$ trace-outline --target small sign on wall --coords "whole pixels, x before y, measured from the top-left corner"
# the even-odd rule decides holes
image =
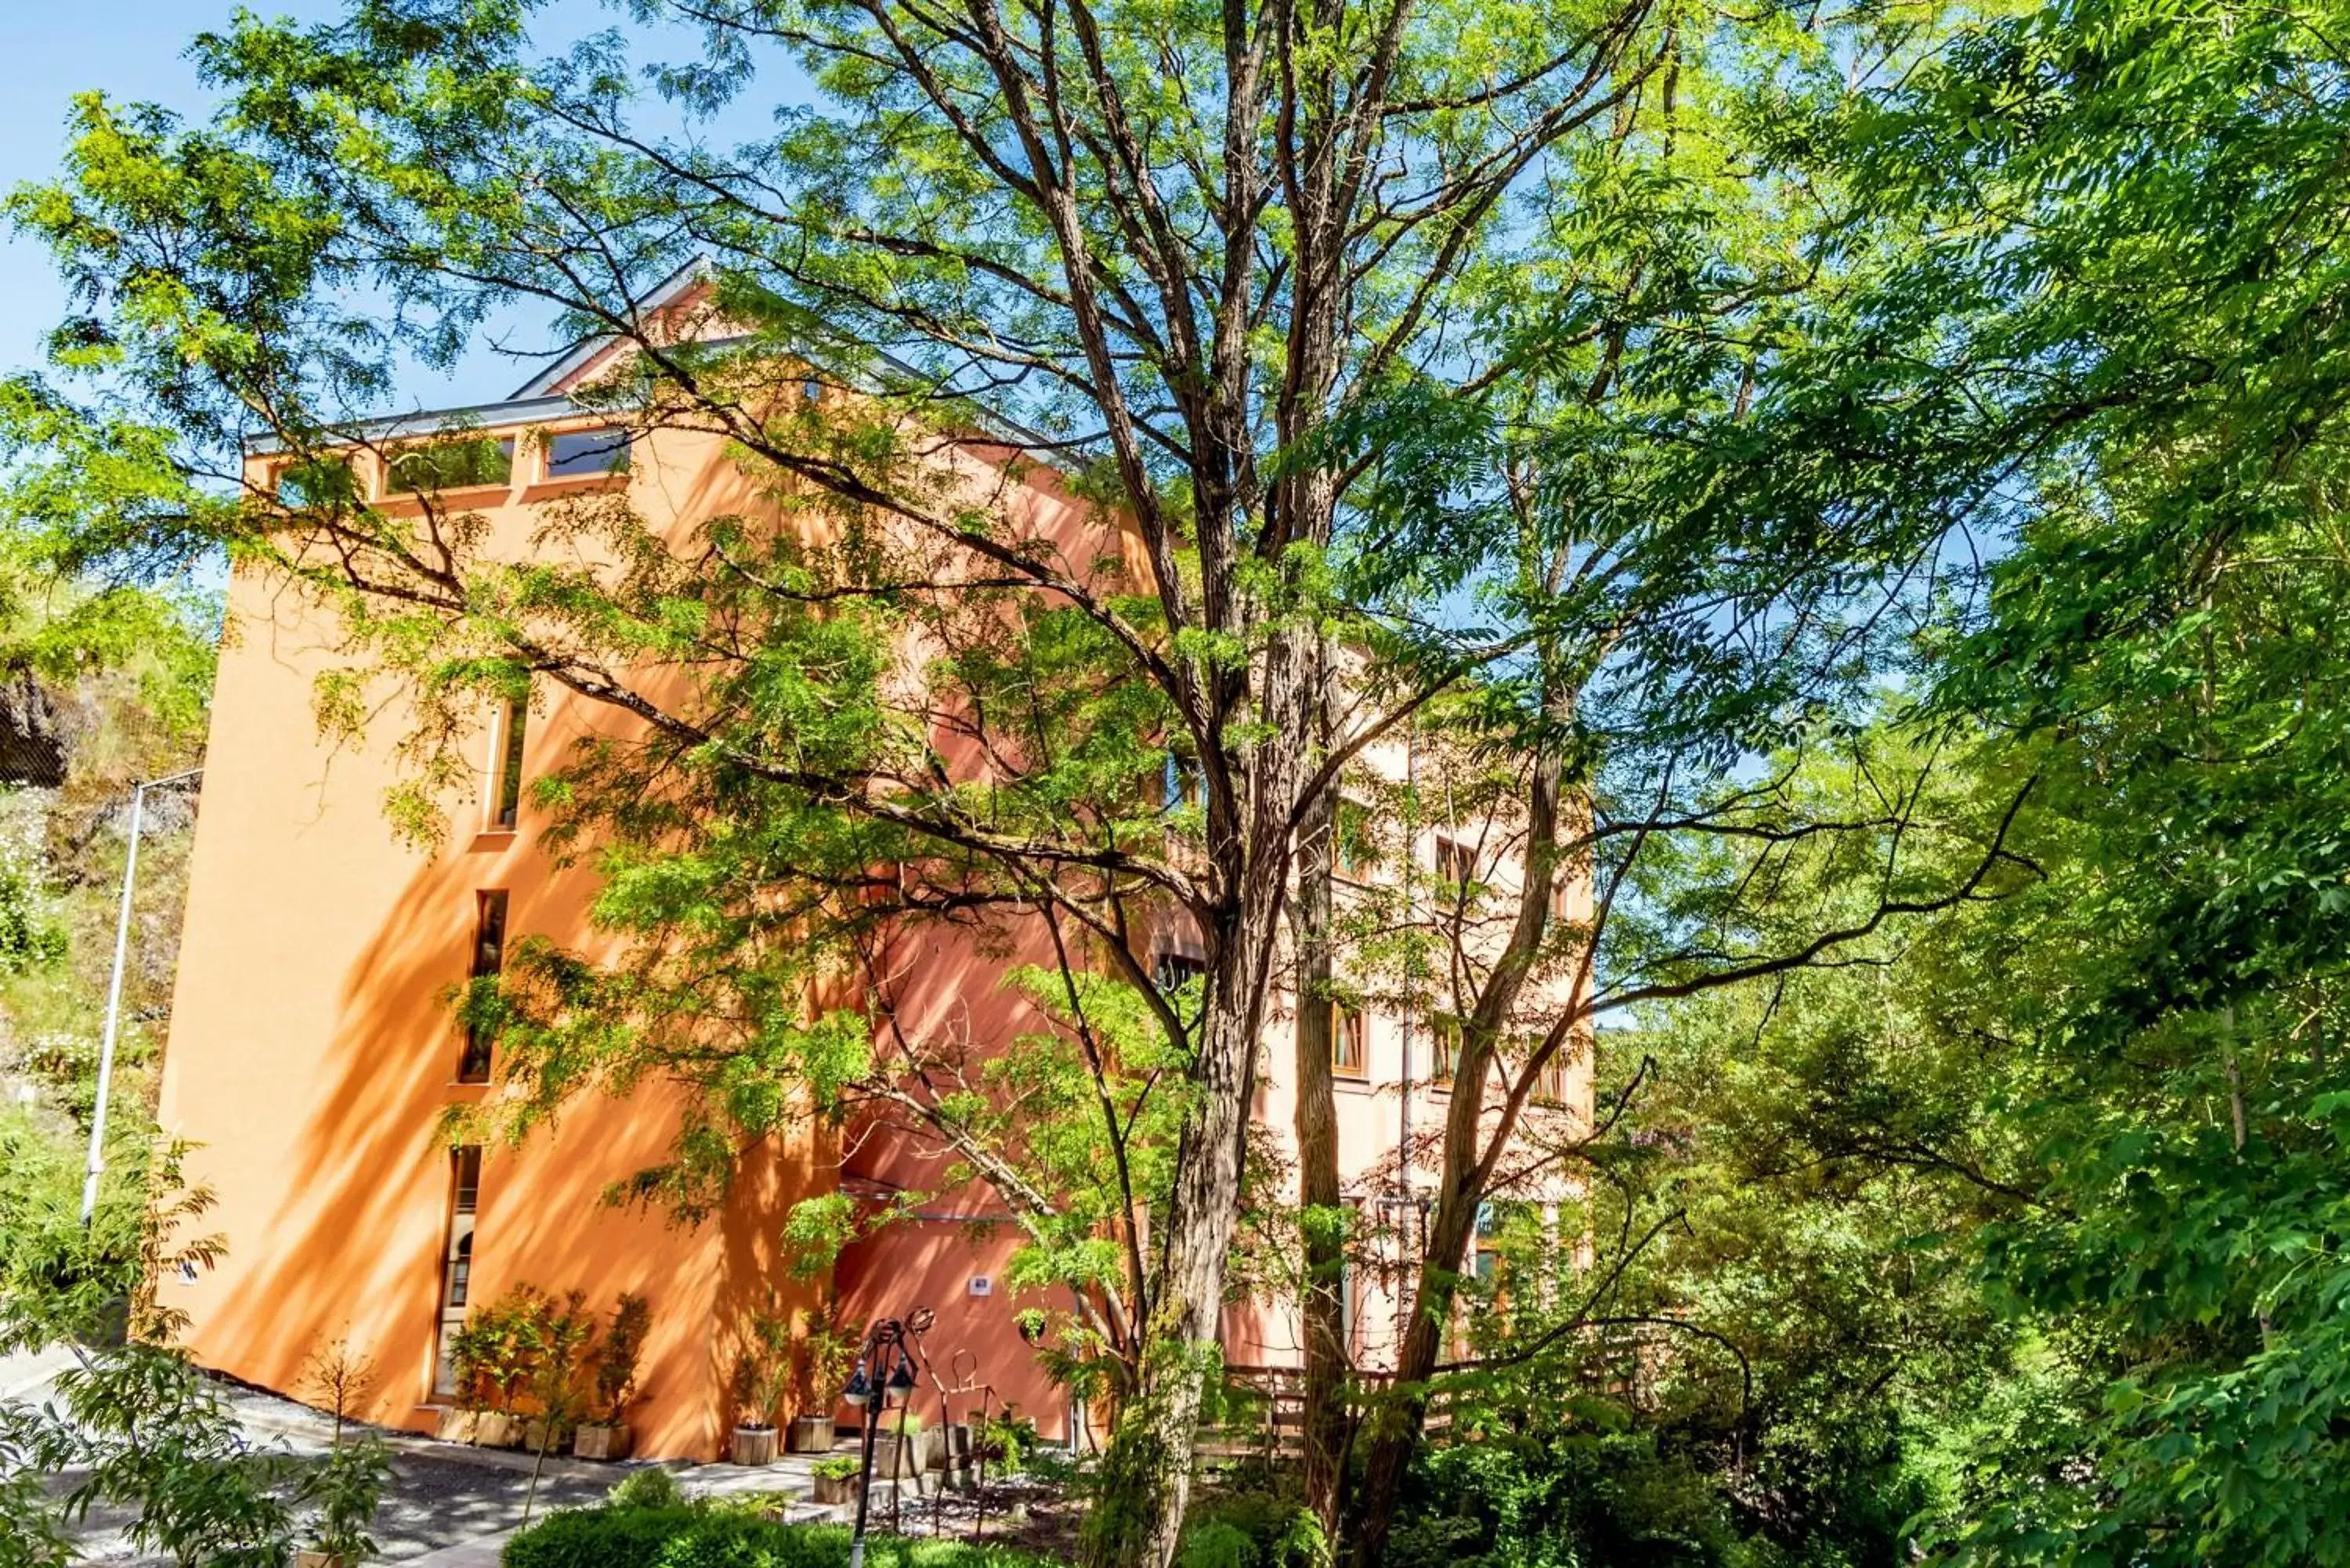
[[[993,1294],[993,1282],[991,1277],[983,1275],[970,1277],[968,1283],[968,1293],[973,1297],[987,1297]]]

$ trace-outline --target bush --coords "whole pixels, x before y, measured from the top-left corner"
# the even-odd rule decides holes
[[[1235,1490],[1206,1490],[1195,1495],[1179,1554],[1179,1568],[1320,1568],[1333,1556],[1317,1519],[1297,1498],[1272,1490],[1251,1488]]]
[[[607,1505],[585,1510],[559,1511],[511,1538],[501,1559],[504,1568],[846,1568],[851,1532],[843,1527],[779,1525],[744,1512],[708,1507],[634,1508]],[[867,1563],[873,1568],[1061,1568],[1048,1560],[1007,1549],[951,1541],[868,1536]]]
[[[645,1509],[670,1509],[682,1506],[685,1500],[672,1473],[664,1467],[655,1466],[632,1472],[612,1488],[608,1495],[609,1503],[617,1507]]]

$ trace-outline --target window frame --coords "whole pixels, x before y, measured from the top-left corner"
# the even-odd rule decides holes
[[[449,1190],[435,1299],[433,1352],[428,1374],[428,1397],[437,1400],[456,1396],[451,1340],[454,1331],[463,1325],[469,1308],[471,1285],[477,1259],[475,1249],[484,1151],[481,1145],[460,1145],[449,1149]],[[469,1168],[473,1184],[465,1184]]]
[[[411,499],[429,494],[511,489],[514,480],[516,442],[513,436],[453,436],[423,439],[397,445],[387,450],[381,462],[381,494],[387,499]],[[468,478],[458,483],[444,480],[411,484],[401,481],[400,467],[405,460],[432,452],[483,446],[494,449],[503,461],[504,474],[495,478]]]
[[[1331,1050],[1331,1070],[1335,1077],[1349,1081],[1361,1081],[1368,1077],[1367,1049],[1367,1018],[1363,1009],[1334,997],[1327,1001]],[[1351,1039],[1353,1048],[1350,1062],[1345,1044]]]
[[[1423,1082],[1431,1088],[1449,1091],[1453,1084],[1461,1048],[1461,1021],[1448,1014],[1437,1013],[1430,1017],[1430,1060]]]
[[[529,702],[527,697],[503,701],[493,718],[484,802],[484,832],[517,833],[524,783],[524,764],[529,728]]]
[[[541,442],[540,472],[543,481],[562,483],[604,479],[631,472],[633,433],[626,425],[608,424],[549,431]],[[588,448],[588,455],[604,452],[616,454],[616,460],[599,467],[577,469],[567,472],[557,465],[566,460],[557,453],[560,442],[604,437],[602,446]]]
[[[510,890],[505,888],[476,889],[476,920],[468,966],[468,984],[502,973],[510,933]],[[468,1025],[454,1082],[463,1085],[486,1085],[494,1081],[494,1041],[477,1026]]]

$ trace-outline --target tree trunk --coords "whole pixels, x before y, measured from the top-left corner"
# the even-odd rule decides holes
[[[1443,1353],[1461,1265],[1475,1221],[1476,1200],[1455,1200],[1449,1184],[1433,1217],[1414,1296],[1414,1312],[1398,1357],[1393,1398],[1380,1407],[1364,1469],[1351,1568],[1377,1568],[1384,1555],[1408,1472],[1423,1435],[1430,1394],[1429,1383]]]
[[[1334,1021],[1329,988],[1332,978],[1333,870],[1337,813],[1335,790],[1312,803],[1298,833],[1296,893],[1292,919],[1297,951],[1295,1064],[1299,1216],[1302,1263],[1299,1306],[1304,1346],[1303,1476],[1306,1502],[1331,1540],[1336,1540],[1347,1428],[1342,1392],[1349,1358],[1345,1339],[1345,1216],[1341,1201],[1334,1081]]]
[[[1444,1136],[1436,1209],[1430,1221],[1414,1292],[1412,1314],[1398,1355],[1393,1398],[1383,1406],[1374,1428],[1358,1501],[1352,1568],[1377,1568],[1384,1553],[1409,1468],[1423,1433],[1429,1397],[1428,1383],[1443,1355],[1460,1280],[1491,1173],[1485,1157],[1492,1143],[1506,1143],[1515,1121],[1514,1107],[1505,1104],[1498,1125],[1488,1129],[1483,1119],[1500,1040],[1547,929],[1553,884],[1561,872],[1555,852],[1565,783],[1555,757],[1544,756],[1535,769],[1528,796],[1527,871],[1512,934],[1462,1031]]]
[[[1267,733],[1247,749],[1246,797],[1210,802],[1208,851],[1225,891],[1214,926],[1204,933],[1209,952],[1205,1005],[1189,1089],[1197,1097],[1178,1155],[1169,1212],[1158,1230],[1159,1251],[1134,1388],[1118,1413],[1079,1548],[1085,1568],[1167,1568],[1177,1553],[1192,1482],[1192,1459],[1206,1380],[1220,1367],[1222,1290],[1228,1254],[1238,1215],[1257,1058],[1292,865],[1290,820],[1304,776],[1315,684],[1313,633],[1286,631],[1272,638],[1261,668],[1256,709]]]

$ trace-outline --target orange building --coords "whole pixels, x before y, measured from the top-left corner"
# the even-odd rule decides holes
[[[875,1198],[931,1186],[937,1163],[899,1138],[858,1139],[846,1157],[813,1127],[753,1151],[723,1211],[698,1228],[602,1202],[606,1184],[661,1158],[676,1122],[656,1089],[626,1102],[588,1097],[518,1147],[450,1147],[446,1113],[494,1092],[487,1054],[462,1033],[445,998],[470,975],[495,970],[506,941],[531,932],[592,953],[588,869],[558,867],[540,850],[525,781],[552,768],[611,711],[566,691],[542,691],[528,711],[484,714],[476,792],[436,849],[422,852],[395,836],[383,800],[401,772],[392,716],[363,744],[329,745],[313,718],[316,677],[339,664],[329,618],[278,586],[242,568],[232,578],[161,1106],[163,1127],[197,1144],[189,1174],[213,1189],[227,1254],[220,1268],[163,1287],[192,1320],[189,1344],[207,1366],[299,1396],[311,1358],[339,1338],[379,1370],[359,1415],[391,1426],[428,1428],[447,1402],[446,1333],[467,1311],[522,1282],[605,1308],[624,1290],[649,1297],[653,1316],[636,1421],[642,1453],[709,1459],[722,1451],[731,1417],[726,1384],[742,1321],[754,1307],[814,1305],[823,1292],[787,1269],[779,1230],[792,1203],[834,1188]],[[712,436],[663,430],[626,441],[564,393],[598,370],[608,345],[572,356],[505,404],[380,423],[355,433],[372,448],[461,422],[502,443],[512,468],[445,497],[487,519],[494,548],[527,549],[535,515],[551,500],[623,487],[641,516],[681,522],[772,508]],[[851,1321],[932,1308],[929,1353],[942,1376],[991,1388],[1061,1438],[1083,1421],[1044,1377],[1014,1318],[1024,1304],[999,1282],[1012,1238],[973,1239],[996,1200],[975,1185],[847,1250],[829,1282]],[[1342,1179],[1368,1203],[1397,1192],[1398,1152],[1441,1121],[1427,1023],[1371,1013],[1342,1022],[1338,1067]],[[941,929],[903,956],[907,1026],[962,1030],[982,1042],[1044,1025],[1001,978],[1009,959]],[[1227,1359],[1277,1366],[1298,1358],[1294,1314],[1267,1303],[1228,1313]],[[1396,1327],[1393,1288],[1367,1274],[1349,1291],[1357,1355],[1376,1365]],[[1073,535],[1100,526],[1046,469],[1024,470],[1018,483],[1046,531]],[[1284,1041],[1269,1052],[1256,1113],[1284,1133],[1294,1116]],[[1433,871],[1471,850],[1430,830],[1409,849]],[[380,463],[362,461],[356,473],[387,508],[404,504]],[[1588,1105],[1587,1068],[1578,1064],[1553,1091],[1570,1106]],[[697,286],[685,274],[647,308],[680,310]],[[1367,762],[1400,778],[1412,765],[1401,742]],[[1187,957],[1180,934],[1164,934],[1155,958],[1180,966]],[[1506,853],[1482,874],[1507,879]],[[396,713],[400,691],[370,694]]]

